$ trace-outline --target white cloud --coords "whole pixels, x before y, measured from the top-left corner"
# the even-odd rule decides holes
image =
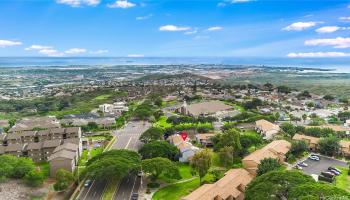
[[[331,33],[336,31],[340,29],[341,29],[341,27],[335,26],[324,26],[315,30],[317,31],[315,32],[322,33]]]
[[[281,30],[290,31],[301,31],[314,26],[319,23],[322,23],[320,22],[315,22],[312,21],[308,22],[297,22],[293,23],[286,27]]]
[[[22,45],[22,42],[15,41],[5,40],[0,40],[0,48],[8,47],[11,46]]]
[[[245,3],[250,2],[255,0],[232,0],[231,3]]]
[[[129,57],[136,58],[140,57],[144,57],[144,55],[142,54],[130,54],[126,56]]]
[[[107,50],[95,50],[97,51],[92,51],[89,53],[94,54],[104,54],[110,52]]]
[[[158,30],[163,31],[186,31],[191,29],[191,27],[183,27],[172,25],[165,25],[158,28],[160,29]]]
[[[97,5],[102,1],[100,0],[56,0],[57,3],[62,4],[68,5],[72,7],[79,7],[83,5],[91,6],[95,6]]]
[[[198,31],[198,30],[196,27],[194,30],[187,31],[183,34],[188,35],[196,34]]]
[[[64,54],[54,49],[42,49],[37,52],[40,54],[41,54],[52,57],[59,57],[64,56]]]
[[[224,29],[222,28],[224,27],[216,26],[212,26],[214,27],[210,27],[206,30],[209,31],[216,31]]]
[[[84,3],[90,6],[94,6],[98,5],[101,1],[102,0],[83,0],[83,2],[86,2]]]
[[[150,18],[154,15],[150,14],[145,16],[136,17],[136,20],[145,20]]]
[[[346,22],[350,22],[350,17],[339,17],[338,19],[341,21]]]
[[[125,9],[134,7],[135,6],[137,5],[133,3],[126,0],[118,0],[114,2],[114,3],[106,5],[110,8],[121,8]]]
[[[332,46],[335,48],[349,48],[350,46],[350,38],[336,37],[338,38],[317,39],[307,40],[305,41],[305,45],[312,46]]]
[[[30,45],[32,46],[26,48],[24,49],[28,51],[31,50],[38,50],[47,49],[51,49],[54,47],[48,46],[39,45],[33,44],[35,45]]]
[[[227,4],[223,2],[220,2],[216,5],[219,7],[225,7],[226,5]]]
[[[322,27],[318,29],[316,29],[316,32],[321,33],[332,33],[339,30],[350,30],[350,27],[346,27],[332,26],[326,26]]]
[[[77,54],[84,53],[88,50],[80,48],[79,48],[72,48],[65,51],[66,54]]]
[[[288,57],[293,58],[313,58],[330,57],[350,57],[350,53],[338,52],[308,52],[304,53],[290,53],[286,56]]]

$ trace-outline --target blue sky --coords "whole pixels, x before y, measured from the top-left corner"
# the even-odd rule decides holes
[[[350,1],[324,0],[218,0],[148,0],[142,1],[134,0],[0,0],[0,56],[129,56],[134,57],[147,56],[216,56],[239,57],[288,57],[293,58],[304,57],[350,57]]]

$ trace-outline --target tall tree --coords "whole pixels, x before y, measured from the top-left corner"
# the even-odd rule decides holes
[[[69,172],[63,169],[59,169],[56,173],[56,183],[54,185],[54,189],[57,191],[62,191],[68,188],[70,183],[74,180],[72,173]]]
[[[257,175],[260,176],[266,173],[277,169],[281,167],[281,165],[277,159],[270,158],[266,158],[262,160],[261,160],[259,165],[258,166]]]
[[[42,185],[42,184],[44,180],[44,176],[42,172],[38,170],[33,170],[29,172],[25,175],[24,180],[26,184],[32,187],[36,187]]]
[[[114,178],[122,178],[130,172],[134,170],[139,169],[141,162],[139,154],[137,152],[121,149],[123,150],[111,150],[100,154],[90,159],[87,163],[86,171],[87,175],[101,180],[102,179],[104,180]]]
[[[327,184],[318,183],[313,180],[311,176],[306,175],[298,171],[292,170],[276,170],[262,175],[255,178],[248,186],[245,193],[246,194],[245,199],[248,200],[271,200],[294,199],[304,199],[302,200],[311,199],[324,199],[324,197],[331,197],[336,199],[338,198],[343,199],[343,198],[347,199],[350,197],[349,193],[348,193],[343,190],[339,189]]]
[[[221,134],[218,134],[213,140],[215,149],[218,150],[222,148],[227,146],[231,146],[236,154],[238,154],[242,149],[242,147],[240,141],[240,132],[234,129],[230,129]]]
[[[292,141],[292,145],[290,151],[290,153],[294,155],[295,156],[300,156],[300,155],[308,150],[308,147],[305,141]]]
[[[160,157],[167,158],[171,160],[175,160],[175,158],[178,153],[178,148],[173,145],[172,145],[165,141],[153,141],[149,143],[142,146],[139,152],[142,156],[143,159],[147,159],[151,158]]]
[[[192,158],[190,162],[190,165],[193,170],[197,173],[198,173],[200,180],[200,184],[202,183],[202,179],[207,173],[210,168],[212,163],[211,162],[212,154],[210,150],[209,149],[205,149],[196,153]]]
[[[225,166],[223,167],[227,168],[233,164],[234,152],[233,147],[229,146],[228,146],[221,148],[219,151],[219,156],[221,163]]]
[[[152,127],[150,128],[143,133],[142,134],[139,139],[144,143],[148,143],[152,141],[161,140],[163,139],[163,135],[164,131],[160,128],[154,127]]]
[[[175,163],[166,158],[159,157],[155,157],[157,158],[154,158],[142,160],[142,169],[143,171],[151,174],[151,180],[154,181],[160,176],[158,175],[164,174],[166,177],[174,179],[178,179],[181,178],[178,168]]]
[[[330,156],[332,156],[336,155],[339,151],[340,148],[339,139],[335,137],[329,137],[325,138],[322,138],[320,139],[318,144],[319,146],[319,151],[323,154]]]

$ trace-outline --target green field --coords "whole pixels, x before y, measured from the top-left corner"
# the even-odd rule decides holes
[[[156,192],[152,198],[152,200],[178,200],[182,197],[190,193],[198,187],[199,187],[199,178],[195,178],[195,179],[185,182],[175,184],[167,186],[161,189],[157,192]]]
[[[164,129],[172,127],[172,124],[171,124],[166,121],[168,119],[164,116],[161,116],[159,120],[155,123],[154,124],[155,127],[163,128]]]
[[[342,172],[336,179],[336,187],[343,189],[349,192],[350,192],[350,176],[348,174],[349,169],[347,168],[342,167],[338,167]]]

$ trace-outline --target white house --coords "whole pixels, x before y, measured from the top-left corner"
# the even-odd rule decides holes
[[[121,115],[123,111],[124,112],[128,111],[128,108],[124,102],[116,102],[112,104],[105,104],[99,105],[99,110],[105,114],[110,115]]]
[[[169,140],[171,144],[172,144],[178,148],[180,152],[179,162],[188,162],[191,157],[198,151],[199,151],[199,148],[194,146],[189,142],[188,141],[184,141],[180,135],[179,134],[175,134],[171,136],[170,136],[168,140]]]

